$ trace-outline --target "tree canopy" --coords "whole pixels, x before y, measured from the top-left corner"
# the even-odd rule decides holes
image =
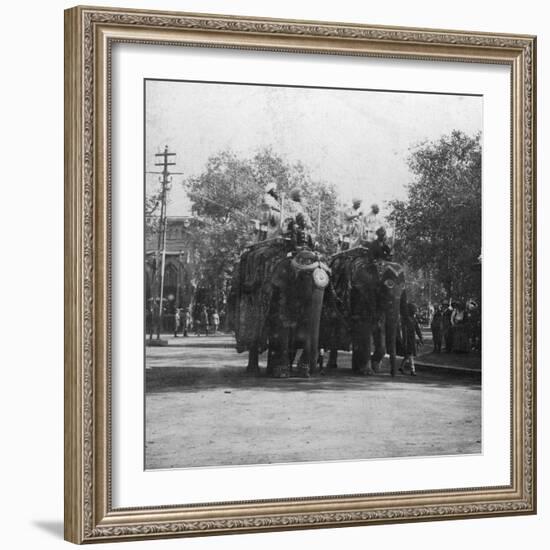
[[[270,182],[276,182],[279,195],[286,201],[292,188],[300,187],[306,208],[316,230],[319,213],[320,217],[320,231],[316,238],[328,253],[334,252],[334,230],[338,222],[338,202],[336,192],[333,186],[325,182],[314,180],[301,163],[289,163],[271,149],[264,149],[248,158],[243,158],[230,151],[223,151],[209,158],[203,171],[200,175],[189,178],[184,184],[193,203],[193,211],[202,222],[192,234],[193,246],[198,255],[196,262],[199,286],[211,288],[213,293],[221,293],[236,261],[246,245],[251,242],[250,221],[260,217],[260,206],[266,185]]]
[[[408,162],[410,170],[414,176],[408,187],[407,200],[390,202],[391,212],[389,218],[396,228],[395,256],[398,261],[403,261],[414,270],[421,270],[425,273],[429,272],[435,282],[440,284],[448,297],[463,298],[470,296],[479,296],[481,281],[478,259],[481,253],[481,135],[470,136],[455,130],[449,135],[443,136],[439,140],[420,144],[411,150]]]

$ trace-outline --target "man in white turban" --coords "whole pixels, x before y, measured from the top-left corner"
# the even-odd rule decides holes
[[[379,208],[377,204],[372,204],[370,212],[366,215],[364,219],[364,223],[362,239],[368,243],[373,242],[376,238],[376,232],[382,225],[379,216]]]
[[[359,246],[361,243],[361,238],[363,233],[364,219],[364,213],[362,207],[362,199],[355,197],[352,200],[352,206],[344,213],[345,229],[344,241],[342,244],[342,250]]]
[[[280,235],[281,215],[281,208],[275,182],[271,182],[266,185],[261,207],[260,220],[260,227],[259,240],[274,238]]]

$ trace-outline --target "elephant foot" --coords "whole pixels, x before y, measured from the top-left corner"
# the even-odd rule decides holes
[[[304,366],[299,366],[298,371],[298,376],[302,378],[309,378],[310,376],[310,370],[308,365],[302,365]]]
[[[396,375],[396,371],[395,367],[391,367],[390,373],[391,377],[395,377]]]
[[[371,367],[370,366],[368,367],[361,368],[357,371],[359,375],[364,376],[370,376],[375,374]]]
[[[259,367],[255,367],[247,366],[246,371],[245,371],[247,375],[252,376],[259,376]]]
[[[334,370],[338,368],[336,363],[329,363],[327,367],[330,370]]]
[[[290,374],[288,367],[273,367],[272,372],[272,376],[275,378],[287,378],[291,375]]]
[[[381,362],[379,361],[375,362],[373,362],[373,366],[372,369],[374,373],[379,373],[381,369]]]

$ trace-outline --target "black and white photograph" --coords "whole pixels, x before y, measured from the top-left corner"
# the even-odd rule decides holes
[[[374,90],[146,79],[145,86],[144,246],[145,372],[145,469],[159,469],[478,454],[482,452],[481,408],[482,128],[482,96]]]

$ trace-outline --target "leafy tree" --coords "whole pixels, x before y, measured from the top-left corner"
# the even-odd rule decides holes
[[[150,232],[154,232],[158,231],[158,217],[160,209],[161,201],[161,191],[162,190],[158,189],[153,191],[149,191],[146,195],[145,200],[145,205],[144,209],[145,219],[146,231]]]
[[[247,244],[251,242],[250,221],[259,218],[261,203],[266,183],[276,181],[279,194],[283,199],[283,211],[291,189],[297,187],[301,189],[305,204],[316,230],[317,222],[320,217],[320,231],[317,237],[322,247],[329,253],[334,249],[333,236],[337,218],[338,203],[334,187],[328,183],[313,180],[302,163],[290,164],[271,149],[263,149],[250,158],[240,158],[232,151],[224,151],[208,159],[204,172],[196,177],[189,178],[185,184],[195,213],[202,221],[193,234],[193,248],[198,251],[197,265],[199,285],[210,289],[216,303],[225,286],[225,281],[230,277],[234,264]]]
[[[396,227],[395,255],[398,260],[403,261],[413,269],[432,273],[435,282],[442,285],[448,297],[465,298],[471,295],[479,296],[481,284],[480,269],[475,269],[481,250],[481,150],[480,135],[470,136],[455,130],[449,135],[443,136],[437,141],[422,143],[411,150],[408,165],[415,177],[408,187],[408,196],[406,200],[389,202],[392,209],[389,219]]]

